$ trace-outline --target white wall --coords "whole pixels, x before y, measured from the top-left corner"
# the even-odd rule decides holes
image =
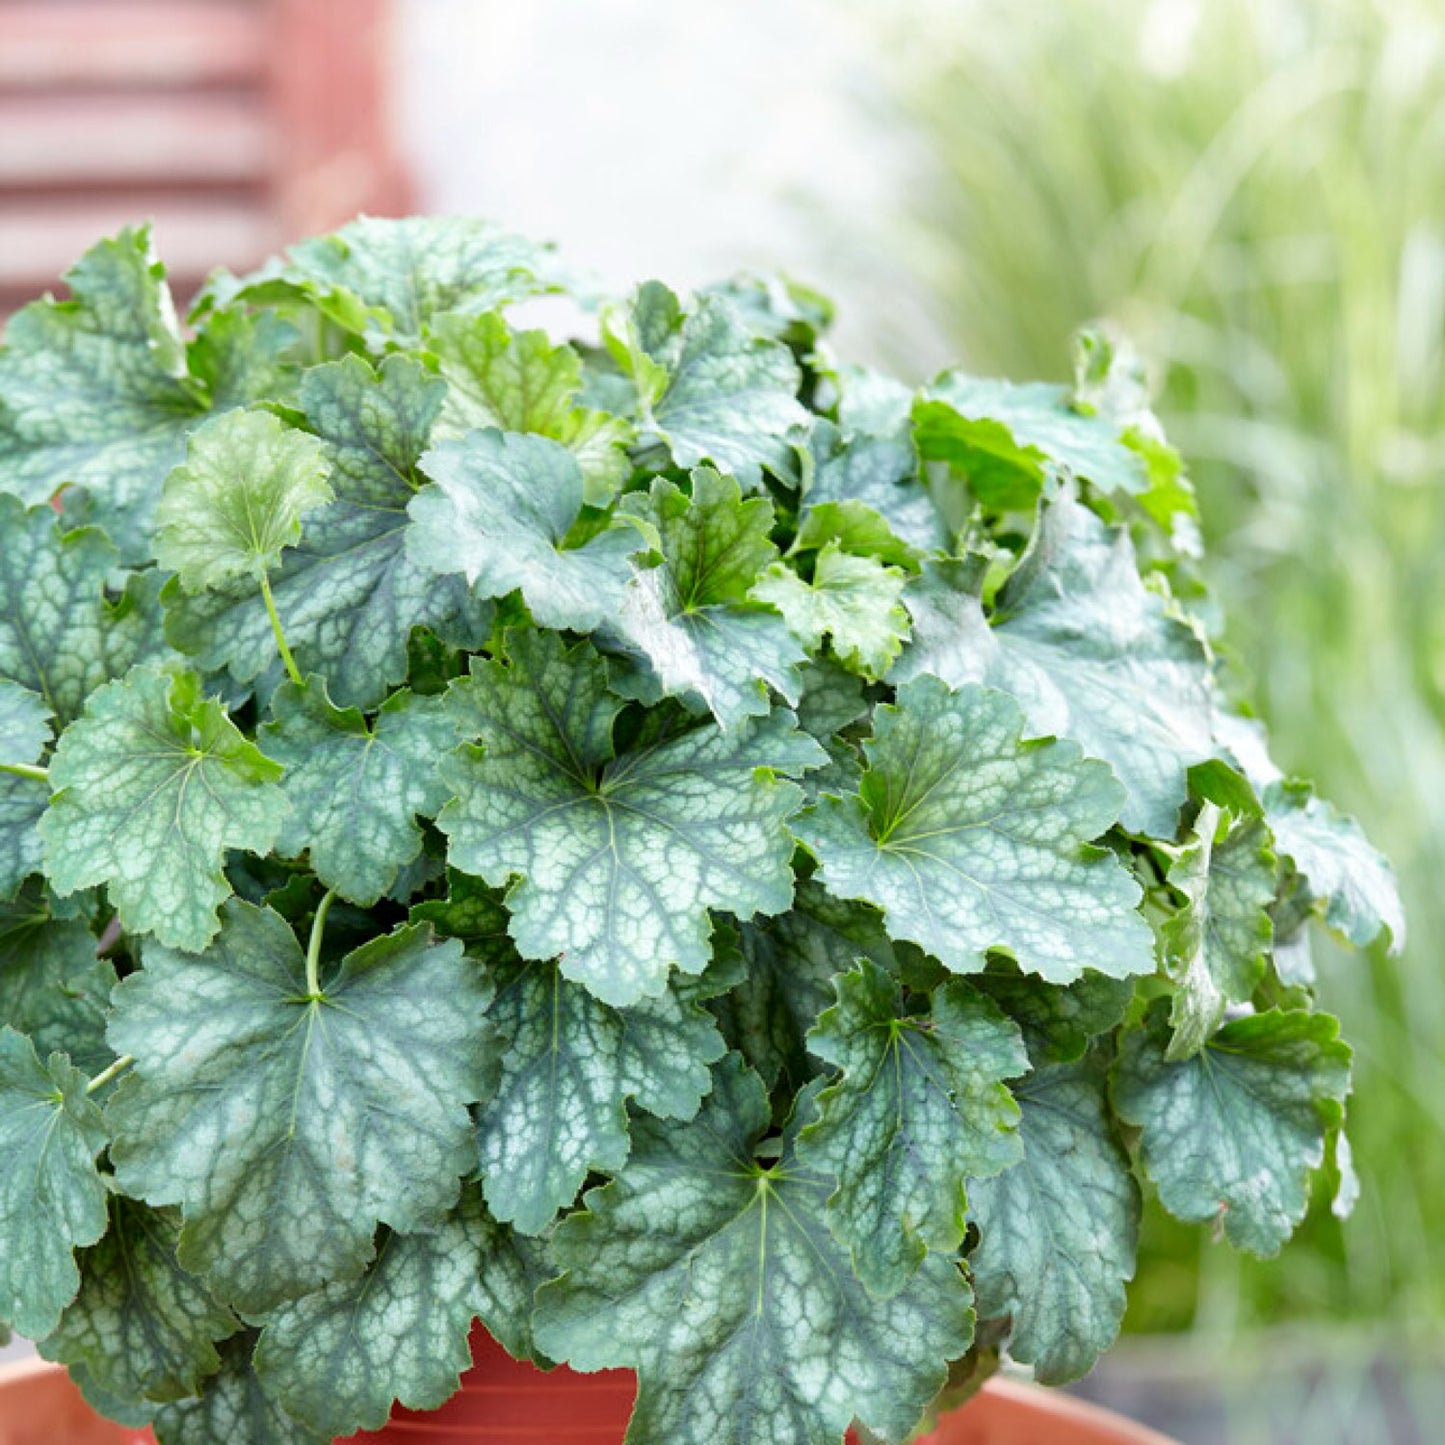
[[[910,299],[908,259],[869,242],[908,183],[904,148],[876,118],[880,82],[875,40],[844,0],[397,0],[398,120],[426,210],[484,214],[512,228],[556,240],[574,262],[593,268],[618,289],[653,275],[685,288],[740,269],[782,269],[834,295],[842,306],[839,346],[861,359],[890,360],[921,377],[945,359],[923,309]]]

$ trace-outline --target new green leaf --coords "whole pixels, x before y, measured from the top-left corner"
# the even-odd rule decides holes
[[[660,538],[661,565],[636,571],[623,597],[615,629],[637,652],[642,675],[613,680],[625,692],[654,701],[659,693],[698,697],[725,728],[769,710],[769,687],[796,705],[800,688],[799,667],[807,658],[784,619],[773,609],[749,599],[749,590],[779,555],[769,536],[774,520],[774,508],[765,497],[742,499],[736,482],[706,467],[692,473],[690,496],[665,479],[656,479],[649,493],[634,493],[623,501],[623,510],[649,524]]]
[[[203,948],[218,930],[217,907],[232,892],[221,868],[228,848],[267,853],[284,819],[287,805],[277,782],[283,770],[243,736],[217,701],[202,695],[199,681],[191,674],[172,675],[144,666],[93,693],[84,714],[61,738],[49,771],[56,792],[40,825],[48,877],[59,895],[103,883],[128,930],[153,933],[163,945],[194,951]]]
[[[1264,1256],[1276,1254],[1306,1213],[1310,1175],[1323,1162],[1327,1126],[1339,1124],[1350,1081],[1350,1050],[1338,1037],[1338,1024],[1329,1015],[1274,1010],[1228,1022],[1194,1057],[1171,1063],[1165,1007],[1156,1003],[1145,1028],[1126,1034],[1113,1093],[1120,1116],[1140,1128],[1140,1158],[1167,1211],[1185,1222],[1214,1222],[1239,1247]]]
[[[851,1250],[854,1272],[873,1293],[890,1296],[903,1286],[931,1249],[952,1256],[962,1243],[966,1210],[964,1180],[998,1173],[1018,1160],[1018,1108],[1004,1081],[1028,1072],[1029,1064],[1018,1028],[991,1002],[959,979],[935,991],[928,1013],[906,1012],[901,987],[888,972],[867,960],[835,981],[837,1000],[807,1037],[810,1050],[842,1072],[818,1097],[819,1119],[802,1132],[798,1152],[807,1164],[839,1180],[828,1206],[828,1220],[839,1240]]]
[[[492,1042],[482,1021],[490,990],[457,941],[435,943],[426,927],[403,928],[351,951],[312,994],[300,945],[280,915],[234,900],[226,905],[221,937],[198,958],[151,945],[143,968],[117,988],[109,1041],[138,1062],[110,1105],[113,1161],[122,1189],[153,1204],[185,1207],[178,1258],[242,1313],[256,1314],[332,1282],[356,1277],[368,1261],[378,1220],[404,1231],[429,1225],[456,1200],[460,1177],[474,1167],[475,1149],[467,1106],[486,1093]]]
[[[73,1258],[74,1249],[94,1244],[107,1229],[106,1187],[94,1161],[108,1139],[99,1109],[86,1093],[86,1077],[57,1055],[42,1063],[30,1041],[9,1027],[0,1027],[0,1319],[28,1337],[40,1338],[50,1333],[79,1288],[80,1277]]]
[[[190,437],[184,462],[167,477],[158,509],[154,553],[161,566],[174,572],[187,592],[224,588],[239,579],[257,582],[280,562],[283,549],[298,543],[303,515],[332,498],[323,449],[315,438],[287,427],[268,411],[233,411],[201,426]]]
[[[458,644],[480,645],[490,629],[490,605],[473,600],[461,576],[440,578],[414,564],[406,553],[407,505],[425,481],[417,467],[446,392],[445,385],[411,356],[387,356],[377,372],[356,355],[308,370],[300,387],[300,405],[323,444],[335,500],[311,513],[303,522],[301,542],[285,551],[272,583],[277,611],[301,673],[324,676],[332,697],[342,706],[375,707],[407,673],[407,644],[414,628],[425,627]],[[250,683],[277,661],[277,646],[263,601],[253,585],[191,597],[173,587],[167,592],[167,633],[174,646],[197,657],[205,670],[228,669],[237,683]]]
[[[801,790],[772,776],[774,771],[795,773],[826,760],[816,743],[793,729],[791,714],[779,711],[725,733],[710,724],[644,741],[618,755],[612,730],[622,703],[607,690],[605,663],[586,643],[570,647],[552,633],[512,632],[507,643],[511,661],[474,662],[471,676],[454,685],[449,697],[464,737],[480,738],[482,747],[464,747],[444,773],[457,796],[438,817],[453,865],[499,886],[516,879],[507,894],[512,936],[527,959],[558,958],[562,972],[616,1007],[662,991],[671,967],[698,974],[708,963],[709,909],[723,909],[742,917],[785,910],[792,898],[792,841],[785,822],[801,804]]]
[[[842,664],[870,679],[886,674],[908,635],[908,615],[900,602],[908,574],[873,557],[846,553],[835,540],[826,541],[813,560],[812,579],[805,579],[785,563],[774,564],[752,590],[753,598],[777,608],[797,637],[811,650],[817,650],[828,637]]]
[[[1024,718],[1007,694],[969,684],[955,693],[934,677],[921,677],[899,688],[897,704],[876,709],[873,739],[864,747],[869,762],[858,795],[823,798],[797,825],[797,833],[822,863],[820,882],[838,896],[863,899],[882,908],[890,936],[916,943],[957,973],[979,971],[989,950],[1007,951],[1026,969],[1056,983],[1070,982],[1088,968],[1117,977],[1154,970],[1152,933],[1135,909],[1141,890],[1110,851],[1090,846],[1116,819],[1122,792],[1106,765],[1083,757],[1072,742],[1023,740]]]
[[[475,317],[455,313],[440,317],[429,334],[428,347],[436,355],[449,391],[437,427],[437,440],[449,440],[482,428],[541,435],[564,445],[575,457],[583,477],[585,499],[590,506],[605,506],[630,474],[631,466],[625,449],[633,430],[624,419],[574,404],[583,382],[581,358],[569,344],[553,346],[545,331],[514,332],[499,315],[490,313]]]
[[[632,1159],[616,1180],[588,1196],[588,1210],[562,1223],[553,1242],[565,1275],[539,1292],[537,1334],[542,1350],[583,1370],[625,1366],[639,1372],[639,1393],[627,1445],[710,1445],[723,1438],[739,1445],[837,1445],[854,1418],[892,1440],[905,1438],[944,1381],[944,1362],[964,1353],[973,1334],[970,1292],[954,1261],[930,1257],[896,1296],[878,1301],[858,1283],[824,1219],[832,1182],[797,1160],[791,1128],[777,1163],[765,1168],[753,1153],[770,1120],[760,1081],[733,1058],[719,1067],[713,1092],[692,1125],[637,1122]]]
[[[1011,1320],[1010,1357],[1034,1366],[1037,1379],[1054,1385],[1084,1376],[1117,1335],[1126,1305],[1125,1286],[1133,1276],[1140,1214],[1139,1191],[1107,1113],[1102,1062],[1093,1056],[1075,1064],[1048,1066],[1015,1086],[1024,1158],[1003,1174],[969,1184],[970,1214],[981,1236],[969,1259],[981,1318],[1007,1317]]]
[[[1170,1017],[1173,1034],[1168,1053],[1171,1061],[1194,1055],[1218,1028],[1229,1005],[1248,1001],[1265,973],[1274,930],[1268,909],[1275,899],[1276,865],[1267,828],[1256,818],[1235,824],[1212,803],[1201,807],[1192,838],[1169,869],[1168,881],[1184,895],[1184,904],[1163,929],[1165,964],[1177,985]]]

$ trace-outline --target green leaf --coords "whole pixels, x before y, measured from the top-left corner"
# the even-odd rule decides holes
[[[384,1427],[394,1401],[415,1410],[435,1410],[458,1389],[460,1373],[472,1363],[467,1335],[478,1311],[482,1272],[488,1262],[489,1224],[475,1187],[468,1185],[459,1204],[436,1229],[423,1233],[382,1235],[373,1265],[361,1279],[333,1284],[269,1313],[255,1353],[254,1367],[262,1383],[290,1416],[327,1438]]]
[[[1188,624],[1171,615],[1163,598],[1143,586],[1126,529],[1108,527],[1065,491],[1043,508],[1031,547],[1001,593],[989,627],[976,594],[967,589],[958,566],[931,567],[903,596],[913,618],[913,642],[892,672],[896,681],[929,672],[956,686],[973,680],[1002,688],[1019,698],[1032,732],[1069,738],[1110,764],[1128,792],[1121,817],[1126,829],[1172,839],[1187,792],[1187,770],[1213,753],[1208,665],[1204,647]]]
[[[114,1136],[111,1155],[122,1189],[155,1205],[182,1204],[186,1215],[178,1257],[185,1268],[201,1274],[218,1296],[248,1316],[360,1272],[368,1261],[378,1220],[404,1232],[429,1225],[456,1200],[460,1176],[474,1168],[475,1152],[467,1106],[486,1093],[493,1043],[481,1017],[490,996],[486,982],[455,940],[434,944],[429,929],[409,926],[350,952],[311,996],[300,946],[279,914],[234,900],[225,905],[222,935],[204,955],[186,956],[151,945],[142,968],[115,991],[109,1041],[138,1062],[108,1108]]]
[[[477,595],[499,598],[518,588],[533,616],[541,626],[587,632],[616,615],[631,570],[627,558],[645,545],[645,539],[630,525],[613,526],[572,547],[566,541],[583,508],[583,476],[574,457],[561,445],[542,437],[488,429],[433,448],[421,460],[421,467],[435,484],[422,490],[409,504],[408,554],[413,564],[440,577],[462,573]]]
[[[801,518],[803,534],[819,525],[815,517],[831,508],[845,512],[861,508],[878,521],[896,549],[901,545],[904,555],[891,555],[886,560],[899,561],[916,551],[928,551],[946,546],[949,540],[943,521],[920,477],[918,457],[906,427],[890,429],[888,434],[849,433],[822,417],[815,421],[810,445],[814,473],[802,499]]]
[[[799,667],[807,658],[779,613],[748,598],[749,588],[779,555],[769,536],[774,520],[773,506],[765,497],[742,499],[737,483],[706,467],[692,472],[690,497],[667,479],[655,478],[650,493],[633,493],[623,500],[622,511],[642,519],[660,538],[661,565],[636,572],[623,596],[616,631],[640,653],[638,675],[615,671],[613,684],[629,695],[655,702],[661,693],[699,698],[724,728],[769,711],[769,687],[796,705],[800,690]]]
[[[82,1070],[97,1072],[111,1059],[104,1036],[109,994],[117,979],[111,962],[96,957],[96,942],[84,920],[55,917],[53,904],[38,878],[27,881],[13,902],[0,902],[0,1019],[31,1038],[41,1058],[62,1051]]]
[[[1170,1063],[1166,1007],[1161,1000],[1151,1011],[1146,1028],[1126,1034],[1114,1087],[1115,1106],[1122,1117],[1141,1129],[1140,1156],[1166,1210],[1184,1222],[1215,1222],[1236,1246],[1265,1257],[1277,1253],[1307,1212],[1309,1176],[1324,1160],[1326,1130],[1340,1121],[1350,1078],[1350,1050],[1338,1037],[1337,1021],[1325,1014],[1273,1010],[1228,1022],[1193,1058]]]
[[[1289,860],[1306,881],[1312,897],[1325,899],[1324,921],[1359,948],[1386,937],[1392,954],[1400,952],[1407,939],[1406,923],[1393,870],[1387,860],[1370,845],[1355,820],[1336,811],[1328,802],[1315,797],[1309,785],[1281,780],[1267,785],[1262,798],[1278,855]]]
[[[439,578],[413,564],[406,555],[407,504],[425,480],[416,468],[445,395],[445,385],[411,357],[390,355],[377,373],[356,355],[306,372],[299,399],[309,422],[322,441],[336,499],[305,518],[300,544],[286,551],[271,584],[287,641],[303,673],[324,675],[331,695],[340,705],[374,708],[407,673],[407,644],[414,628],[424,627],[457,644],[480,645],[490,628],[490,606],[471,599],[462,577]],[[264,605],[255,588],[189,597],[173,586],[167,590],[167,633],[175,647],[196,656],[207,671],[227,668],[238,683],[250,683],[277,660],[276,643]]]
[[[84,1363],[97,1386],[123,1398],[169,1401],[192,1397],[221,1364],[214,1344],[240,1329],[240,1322],[209,1295],[204,1286],[179,1265],[175,1251],[181,1223],[169,1212],[159,1212],[120,1196],[111,1198],[110,1229],[103,1239],[80,1256],[81,1291],[62,1316],[59,1326],[40,1346],[45,1358],[69,1365]]]
[[[151,1425],[158,1408],[156,1403],[117,1395],[101,1387],[94,1379],[83,1362],[67,1367],[71,1382],[80,1392],[93,1411],[108,1421],[136,1430],[144,1430]]]
[[[500,971],[497,996],[488,1016],[505,1043],[498,1092],[477,1111],[480,1164],[487,1203],[497,1218],[530,1235],[542,1232],[562,1207],[570,1206],[591,1170],[615,1173],[628,1158],[627,1098],[654,1114],[691,1119],[711,1084],[709,1066],[723,1056],[725,1045],[711,1016],[684,1000],[676,984],[657,999],[643,999],[624,1013],[596,1000],[584,987],[565,978],[556,964],[518,964]]]
[[[1020,1112],[1003,1080],[1027,1073],[1029,1064],[1018,1028],[989,1000],[958,979],[935,991],[929,1014],[905,1012],[902,988],[887,971],[867,960],[835,981],[837,1000],[807,1037],[811,1051],[841,1071],[841,1078],[818,1096],[819,1118],[800,1135],[799,1154],[805,1163],[838,1179],[838,1189],[828,1203],[828,1220],[839,1241],[851,1250],[854,1272],[874,1294],[891,1295],[905,1285],[930,1250],[953,1256],[962,1244],[966,1214],[965,1179],[993,1175],[1015,1163],[1021,1154],[1016,1132]]]
[[[1034,1365],[1038,1380],[1055,1385],[1084,1376],[1117,1336],[1126,1304],[1125,1285],[1133,1277],[1140,1213],[1139,1191],[1107,1114],[1102,1061],[1096,1055],[1072,1064],[1046,1067],[1014,1087],[1022,1117],[1023,1160],[998,1177],[969,1183],[971,1214],[981,1236],[969,1259],[981,1318],[1011,1317],[1009,1352],[1014,1360]]]
[[[0,487],[30,503],[44,502],[67,483],[82,486],[91,494],[94,520],[103,523],[130,556],[142,557],[162,480],[178,459],[186,430],[208,409],[205,392],[187,373],[185,351],[162,268],[154,257],[148,228],[136,228],[97,244],[66,276],[73,299],[59,302],[49,298],[32,303],[9,321],[0,355]]]
[[[1108,829],[1118,814],[1122,793],[1106,765],[1081,756],[1077,745],[1054,740],[1022,741],[1024,718],[1008,695],[970,684],[956,692],[927,675],[898,688],[898,704],[875,709],[873,740],[865,745],[869,766],[858,794],[843,798],[824,796],[795,829],[822,864],[820,882],[838,896],[863,899],[882,908],[890,936],[916,943],[957,973],[978,972],[990,950],[1007,951],[1026,969],[1056,983],[1070,983],[1088,967],[1115,977],[1154,971],[1153,939],[1149,927],[1135,911],[1140,888],[1111,852],[1088,845]]]
[[[323,452],[317,439],[287,427],[267,411],[231,411],[198,427],[188,441],[185,461],[166,478],[158,510],[154,554],[161,567],[175,572],[187,592],[222,589],[238,581],[254,583],[279,564],[283,550],[300,541],[302,515],[333,499]]]
[[[94,1163],[108,1136],[98,1107],[86,1095],[86,1078],[58,1054],[42,1064],[31,1042],[8,1026],[0,1027],[0,1318],[27,1337],[42,1338],[50,1333],[79,1288],[80,1278],[73,1257],[74,1248],[92,1245],[104,1234],[107,1224],[105,1184]]]
[[[1036,977],[991,965],[989,970],[973,979],[974,986],[996,1001],[1019,1026],[1034,1065],[1074,1062],[1083,1057],[1093,1039],[1111,1031],[1125,1018],[1135,992],[1134,978],[1115,979],[1089,970],[1069,985],[1049,984]]]
[[[30,874],[39,870],[43,856],[37,826],[50,797],[45,779],[0,770],[0,920],[10,911],[4,906]],[[51,710],[39,695],[11,681],[0,679],[0,764],[34,765],[51,739]],[[24,1032],[32,1031],[11,1016],[4,1007],[5,975],[0,971],[0,1016],[18,1024]]]
[[[315,296],[325,314],[343,324],[356,321],[353,302],[348,306],[348,293],[370,310],[369,321],[404,342],[416,343],[433,317],[452,310],[474,316],[556,287],[550,278],[557,266],[547,248],[473,217],[359,218],[332,235],[309,239],[289,249],[287,262],[245,280],[241,298],[253,289],[258,300],[269,300],[267,285],[278,280],[296,285]]]
[[[1169,868],[1167,881],[1184,895],[1185,903],[1163,928],[1164,962],[1176,985],[1170,1020],[1173,1034],[1167,1054],[1171,1062],[1196,1054],[1223,1021],[1228,1005],[1247,1002],[1265,974],[1274,933],[1269,908],[1275,898],[1276,864],[1267,827],[1255,818],[1234,825],[1213,803],[1201,807],[1190,841]]]
[[[685,469],[709,462],[751,488],[759,484],[761,468],[786,471],[790,462],[790,434],[807,425],[810,416],[796,399],[802,381],[796,363],[786,345],[751,333],[731,301],[719,294],[702,295],[686,314],[675,296],[658,282],[641,287],[629,315],[625,340],[609,339],[616,356],[637,385],[642,424],[666,445],[675,464]]]
[[[25,879],[42,868],[43,850],[37,826],[49,803],[49,790],[46,781],[0,772],[0,902],[13,898]]]
[[[802,802],[800,789],[771,775],[815,766],[826,757],[782,709],[725,733],[711,723],[614,753],[613,725],[622,702],[607,691],[605,663],[586,643],[571,647],[553,633],[509,633],[510,664],[474,659],[471,676],[453,685],[449,699],[465,737],[480,737],[483,749],[464,747],[443,774],[457,795],[438,817],[453,865],[499,886],[517,877],[507,896],[513,938],[524,958],[559,959],[562,971],[605,1002],[621,1007],[662,991],[671,967],[698,974],[708,963],[708,910],[723,909],[743,917],[784,911],[792,898],[792,840],[785,823]]]
[[[537,1338],[544,1351],[583,1370],[627,1366],[640,1372],[639,1400],[627,1435],[628,1445],[707,1445],[724,1438],[742,1445],[836,1445],[854,1418],[888,1439],[906,1437],[944,1381],[944,1362],[964,1353],[973,1334],[969,1289],[954,1261],[930,1257],[902,1290],[887,1301],[875,1299],[858,1283],[824,1219],[832,1182],[797,1161],[790,1129],[779,1162],[765,1170],[753,1154],[770,1120],[760,1081],[733,1058],[717,1069],[715,1087],[695,1123],[680,1126],[638,1121],[632,1159],[617,1180],[588,1196],[588,1210],[561,1224],[553,1242],[566,1275],[538,1292]]]
[[[836,541],[829,541],[816,553],[810,582],[783,563],[773,565],[751,591],[754,598],[778,608],[796,636],[810,649],[818,649],[827,636],[843,665],[872,679],[886,674],[908,635],[908,615],[899,601],[908,575],[873,558],[846,554]]]
[[[507,932],[508,916],[501,891],[463,872],[447,868],[447,897],[415,904],[408,913],[411,923],[428,922],[443,936],[463,939],[470,954],[497,965],[515,962],[518,956]]]
[[[219,1372],[206,1382],[199,1398],[164,1404],[155,1414],[154,1430],[160,1445],[307,1445],[331,1445],[331,1437],[304,1427],[287,1415],[260,1382],[251,1364],[256,1341],[255,1332],[247,1331],[234,1335],[220,1347],[221,1366]]]
[[[40,695],[11,680],[0,679],[0,762],[31,764],[37,761],[51,740],[53,712]]]
[[[1105,417],[1078,412],[1070,403],[1068,387],[1042,383],[1015,384],[1000,380],[974,378],[957,371],[946,372],[922,393],[913,410],[916,442],[924,459],[943,460],[966,474],[972,492],[985,506],[1002,511],[1029,507],[1038,496],[1049,469],[1060,469],[1091,482],[1102,490],[1137,494],[1146,490],[1149,478],[1143,460],[1122,442],[1119,427]]]
[[[62,896],[103,882],[128,931],[153,933],[163,945],[194,951],[204,948],[219,927],[216,908],[232,892],[221,868],[228,848],[267,853],[286,815],[286,801],[276,784],[282,769],[242,736],[217,701],[202,697],[198,679],[142,667],[92,693],[84,715],[63,734],[49,770],[55,794],[40,827],[50,885]]]
[[[449,389],[436,431],[437,440],[453,440],[471,431],[491,427],[509,432],[533,433],[556,440],[574,454],[583,475],[585,501],[592,506],[605,506],[629,477],[631,466],[625,448],[634,435],[631,425],[621,418],[574,405],[583,381],[581,357],[567,344],[553,346],[544,331],[514,332],[498,314],[471,316],[453,314],[440,317],[429,335],[428,347],[436,356]]]
[[[6,544],[0,551],[0,678],[36,693],[62,726],[78,715],[91,692],[155,650],[154,618],[142,604],[146,594],[136,589],[114,605],[105,596],[107,582],[118,575],[119,554],[103,534],[92,527],[62,533],[60,521],[47,505],[27,510],[12,497],[0,495],[0,533]]]
[[[807,1058],[806,1036],[835,997],[832,981],[864,956],[885,967],[892,965],[892,948],[877,913],[861,904],[835,899],[809,879],[797,884],[793,906],[789,912],[737,925],[737,943],[744,965],[740,982],[709,1005],[722,1022],[728,1037],[771,1089],[785,1073],[794,1087],[801,1087],[815,1072]]]
[[[261,745],[287,769],[282,786],[292,810],[276,842],[277,851],[288,857],[308,850],[311,866],[323,883],[354,903],[370,907],[394,885],[400,868],[418,858],[423,840],[416,816],[433,817],[450,795],[440,776],[440,760],[456,744],[455,727],[440,698],[422,698],[404,690],[391,695],[370,724],[357,708],[337,709],[330,703],[321,679],[311,678],[304,690],[286,682],[271,700],[274,719],[259,730]]]
[[[530,1359],[547,1369],[554,1363],[537,1348],[533,1333],[534,1298],[539,1287],[559,1275],[548,1237],[529,1237],[496,1221],[484,1212],[480,1230],[484,1258],[477,1284],[476,1310],[486,1330],[516,1359]]]

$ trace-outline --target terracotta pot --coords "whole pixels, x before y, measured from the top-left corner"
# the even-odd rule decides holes
[[[587,1376],[564,1369],[546,1373],[513,1361],[479,1329],[473,1335],[474,1367],[464,1378],[462,1391],[439,1411],[423,1414],[398,1408],[383,1431],[349,1437],[345,1445],[620,1445],[636,1388],[630,1373],[616,1371]],[[992,1380],[978,1398],[945,1420],[921,1445],[1171,1445],[1164,1437],[1103,1410],[1065,1396],[1009,1380]],[[154,1445],[151,1434],[102,1421],[91,1411],[62,1369],[35,1360],[0,1368],[0,1445]]]

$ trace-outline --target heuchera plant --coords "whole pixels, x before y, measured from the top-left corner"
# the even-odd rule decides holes
[[[39,300],[8,323],[0,378],[0,1316],[68,1367],[101,1409],[180,1445],[318,1443],[452,1393],[475,1316],[516,1356],[640,1374],[633,1445],[838,1443],[850,1424],[894,1442],[977,1379],[1000,1348],[1051,1383],[1083,1375],[1119,1330],[1144,1190],[1250,1252],[1273,1255],[1305,1214],[1316,1169],[1347,1205],[1352,1184],[1342,1127],[1350,1053],[1312,1001],[1306,923],[1316,916],[1357,945],[1404,935],[1390,872],[1353,825],[1269,763],[1259,728],[1229,699],[1211,646],[1189,484],[1149,413],[1136,362],[1102,332],[1080,338],[1076,386],[1013,385],[950,372],[920,391],[832,358],[818,296],[747,279],[681,298],[657,282],[600,311],[591,345],[515,327],[507,307],[566,284],[551,252],[470,221],[362,221],[247,278],[214,280],[182,329],[144,229],[98,244],[70,274],[71,300]]]

